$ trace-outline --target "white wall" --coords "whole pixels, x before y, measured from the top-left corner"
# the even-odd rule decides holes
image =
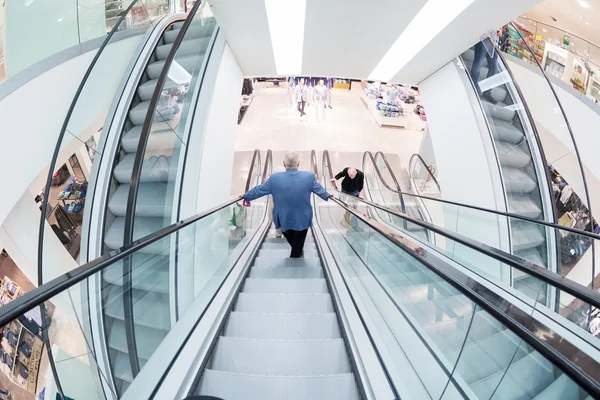
[[[481,125],[481,110],[473,105],[474,92],[465,80],[465,72],[452,61],[419,84],[424,106],[427,112],[429,135],[435,156],[440,186],[443,199],[493,209],[503,210],[504,206],[499,200],[500,188],[492,182],[499,182],[499,168],[494,158],[489,158],[491,139],[490,134]],[[428,202],[428,208],[435,223],[497,248],[506,247],[507,232],[499,226],[497,218],[492,215],[487,222],[481,212],[472,212],[452,206],[438,206],[439,210],[434,208],[433,202]],[[438,240],[438,245],[443,246],[459,261],[463,261],[470,265],[480,265],[483,272],[496,279],[507,279],[506,273],[500,270],[498,263],[458,245]]]

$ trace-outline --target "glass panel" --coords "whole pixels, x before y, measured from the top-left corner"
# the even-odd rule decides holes
[[[3,28],[0,37],[5,40],[0,57],[0,83],[40,61],[71,47],[96,39],[102,39],[115,25],[124,11],[131,5],[132,0],[113,0],[102,2],[91,0],[58,0],[53,2],[39,1],[29,1],[11,2],[11,7],[4,7],[3,20],[0,24]],[[167,14],[169,0],[155,0],[148,2],[148,10],[141,0],[138,0],[119,28],[120,31],[146,25],[149,16],[154,21]],[[123,62],[128,61],[128,57],[122,56]],[[25,47],[29,51],[22,51]]]
[[[104,141],[102,137],[104,126],[109,126],[105,120],[108,110],[121,87],[123,77],[127,72],[131,59],[137,51],[142,40],[153,25],[143,1],[139,0],[107,43],[86,80],[69,118],[61,143],[56,144],[60,149],[56,162],[51,168],[52,179],[50,188],[32,188],[36,192],[41,190],[39,201],[44,201],[44,193],[48,193],[46,218],[54,235],[66,247],[74,261],[78,264],[80,252],[84,214],[90,211],[85,207],[88,191],[92,192],[97,181],[93,166],[101,161],[104,149],[97,146]],[[61,269],[54,271],[49,267],[44,267],[42,277],[44,282],[70,270],[75,264],[69,263],[63,265]],[[55,259],[56,255],[44,253],[43,265],[48,265]],[[83,8],[82,13],[94,11]],[[130,5],[119,2],[119,7]],[[104,25],[104,16],[100,22]],[[130,18],[135,12],[135,18]]]
[[[177,320],[186,314],[194,300],[200,296],[212,297],[252,238],[266,215],[267,202],[258,200],[247,209],[235,204],[213,213],[182,229],[147,246],[115,263],[52,299],[49,306],[50,316],[49,334],[61,385],[67,397],[74,398],[101,398],[102,389],[115,393],[116,398],[121,398],[136,375],[131,362],[136,353],[140,369],[144,368],[150,357],[166,337]],[[135,340],[135,352],[128,336],[131,331]],[[128,318],[127,307],[131,307],[133,319]],[[113,376],[104,376],[102,371],[112,371]],[[106,355],[99,352],[104,348],[108,349]]]

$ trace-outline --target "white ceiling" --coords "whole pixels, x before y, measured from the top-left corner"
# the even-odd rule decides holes
[[[547,0],[530,10],[524,13],[524,17],[540,21],[565,30],[579,36],[600,46],[600,0]],[[553,16],[557,21],[552,20]]]
[[[366,79],[427,0],[306,0],[306,11],[302,71],[301,75],[312,76],[329,76],[362,79]],[[391,81],[416,85],[479,40],[480,35],[492,28],[497,28],[538,4],[541,0],[475,0],[469,7],[444,29],[401,70],[396,75]],[[210,4],[214,15],[246,76],[277,76],[264,0],[212,0]],[[294,13],[294,0],[279,0],[289,2],[289,12]]]

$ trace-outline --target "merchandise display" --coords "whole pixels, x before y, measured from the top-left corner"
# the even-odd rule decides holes
[[[29,392],[35,394],[37,385],[37,377],[44,343],[40,336],[41,314],[38,310],[30,312],[4,326],[1,331],[0,352],[0,370],[15,383]],[[0,289],[0,303],[4,305],[24,294],[20,287],[9,278],[4,276]]]
[[[375,82],[361,81],[362,93],[361,99],[363,103],[371,113],[376,122],[381,126],[389,126],[402,127],[406,128],[409,123],[416,125],[420,129],[424,129],[426,118],[420,112],[416,113],[420,118],[412,117],[412,115],[418,105],[419,99],[419,94],[417,89],[394,84],[384,84],[380,82]]]
[[[240,109],[238,115],[238,124],[240,124],[244,116],[254,97],[254,90],[252,80],[245,78],[243,82],[241,96],[240,105]]]

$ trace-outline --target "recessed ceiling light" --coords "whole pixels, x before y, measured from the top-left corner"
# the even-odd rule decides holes
[[[589,21],[586,21],[585,24],[588,25],[589,25]]]
[[[305,26],[306,0],[264,0],[273,50],[277,73],[279,75],[300,75],[302,66],[304,32]]]
[[[547,30],[548,29],[543,28],[543,32],[545,32],[546,34]]]
[[[578,0],[579,5],[584,8],[588,9],[592,7],[590,5],[587,1],[583,0]]]
[[[380,61],[376,66],[369,76],[369,80],[374,80],[389,81],[436,36],[470,5],[476,0],[456,0],[452,1],[444,0],[428,0],[400,35]]]

